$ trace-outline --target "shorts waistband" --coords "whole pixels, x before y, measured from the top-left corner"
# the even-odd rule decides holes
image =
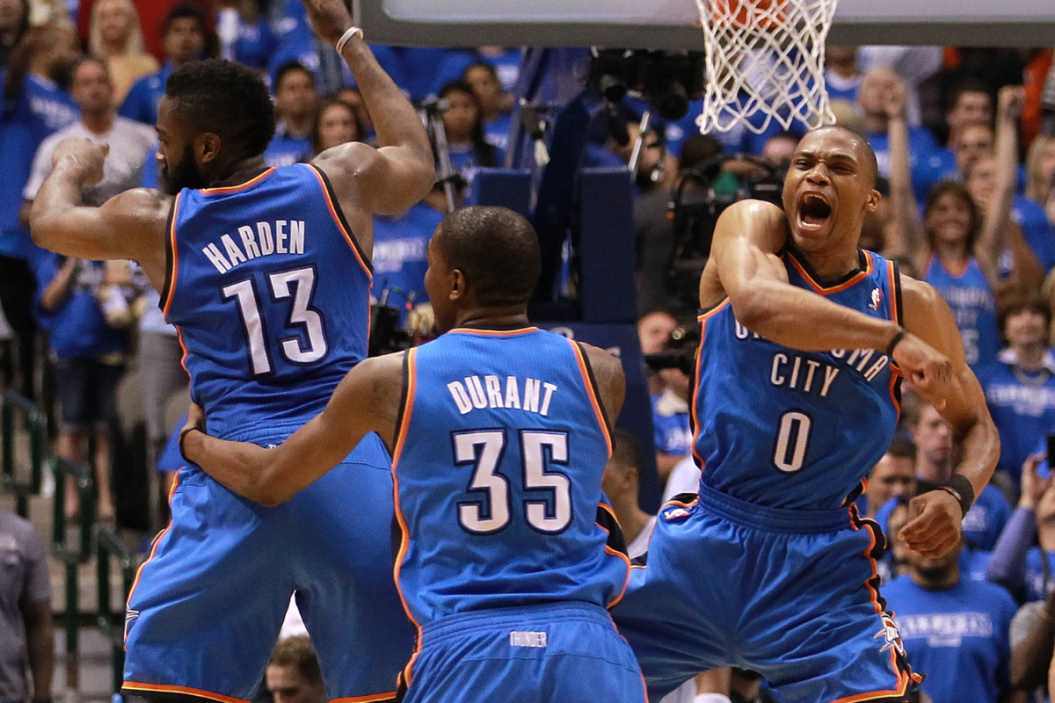
[[[777,508],[758,505],[733,497],[700,483],[699,502],[709,510],[725,518],[742,525],[768,531],[810,534],[853,529],[849,508],[840,508],[829,510],[814,510]]]
[[[583,602],[575,603],[553,603],[519,607],[495,608],[447,616],[425,625],[422,629],[422,647],[437,644],[450,637],[479,628],[496,629],[509,628],[511,632],[527,628],[542,627],[549,623],[564,620],[585,620],[615,627],[608,612],[604,607]]]
[[[308,422],[311,417],[279,421],[271,421],[263,422],[258,425],[224,428],[217,436],[221,439],[232,441],[260,443],[265,443],[270,441],[279,442],[284,441],[298,429]]]

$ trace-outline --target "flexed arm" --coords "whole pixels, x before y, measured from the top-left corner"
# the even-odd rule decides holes
[[[397,215],[404,212],[427,195],[435,180],[435,169],[432,149],[422,121],[416,111],[394,82],[382,69],[361,36],[355,36],[344,45],[342,55],[355,77],[368,112],[375,117],[379,149],[355,142],[337,146],[322,153],[314,161],[332,180],[343,209],[350,214],[362,210],[366,215],[377,214]],[[320,39],[334,45],[353,24],[343,0],[304,0],[312,26]],[[366,246],[373,242],[360,242]]]
[[[890,176],[889,181],[891,205],[901,240],[890,247],[890,254],[907,256],[913,261],[918,272],[924,270],[929,248],[926,241],[924,226],[919,217],[918,203],[913,189],[909,148],[909,133],[905,112],[905,87],[899,83],[885,97],[885,107],[889,118],[888,127],[890,166]]]

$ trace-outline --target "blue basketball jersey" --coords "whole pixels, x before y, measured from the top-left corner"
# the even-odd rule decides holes
[[[737,499],[768,507],[825,510],[841,507],[883,455],[893,437],[899,411],[900,376],[885,353],[875,350],[835,350],[828,352],[802,352],[778,345],[751,332],[736,320],[728,299],[700,315],[701,342],[697,360],[697,382],[693,398],[694,454],[702,470],[701,483]],[[861,269],[835,285],[823,287],[809,274],[805,265],[789,252],[783,256],[791,285],[809,290],[868,315],[898,322],[902,319],[898,266],[872,253],[860,251]]]
[[[987,279],[975,259],[971,258],[963,272],[955,275],[947,270],[936,257],[931,257],[924,280],[935,288],[951,309],[962,338],[967,363],[974,368],[994,361],[1000,348],[1000,336],[998,331],[994,299]]]
[[[397,492],[396,515],[403,534],[395,573],[408,613],[419,627],[447,615],[487,609],[573,600],[607,607],[623,595],[629,569],[628,557],[608,544],[621,542],[621,534],[610,535],[611,511],[602,503],[601,478],[611,449],[607,425],[585,354],[576,343],[550,332],[531,328],[508,331],[457,329],[407,353],[405,364],[405,395],[392,467]]]
[[[169,230],[170,273],[161,303],[168,321],[177,326],[185,352],[184,364],[191,377],[191,397],[206,410],[210,434],[222,437],[263,422],[273,425],[298,424],[320,412],[343,376],[367,354],[371,271],[340,211],[327,178],[313,166],[305,164],[267,170],[243,185],[183,191],[175,198]]]

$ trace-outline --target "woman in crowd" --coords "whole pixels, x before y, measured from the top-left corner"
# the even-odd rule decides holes
[[[1055,227],[1055,135],[1040,135],[1034,141],[1029,149],[1026,162],[1027,174],[1025,194],[1028,199],[1045,208],[1049,220]]]
[[[981,207],[962,183],[943,181],[930,190],[921,219],[912,186],[903,89],[899,86],[887,94],[886,105],[889,117],[891,202],[902,240],[901,246],[925,281],[934,286],[951,308],[962,336],[967,362],[973,367],[993,361],[1001,346],[996,317],[996,296],[1036,290],[1041,285],[1036,275],[1041,269],[1011,217],[1015,186],[1017,150],[1017,119],[1022,105],[1021,88],[1001,90],[997,120],[998,138],[997,170],[990,200]],[[1001,270],[1001,258],[1006,249],[1010,254],[1009,274]]]
[[[461,176],[467,187],[471,187],[477,169],[495,167],[502,162],[504,155],[500,149],[485,139],[483,127],[482,109],[471,85],[462,81],[453,81],[443,86],[438,94],[439,100],[448,102],[448,107],[443,113],[443,124],[449,149],[451,166],[454,172]]]
[[[100,0],[92,6],[89,33],[89,53],[106,61],[114,88],[116,104],[121,104],[133,84],[141,77],[157,72],[160,68],[158,62],[145,50],[142,30],[138,14],[131,0]]]
[[[354,141],[362,141],[363,129],[352,106],[338,98],[330,97],[323,101],[317,113],[311,136],[313,151],[315,155],[335,146]]]

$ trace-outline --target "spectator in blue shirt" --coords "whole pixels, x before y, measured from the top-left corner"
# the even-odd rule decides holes
[[[37,283],[34,272],[37,256],[44,252],[32,244],[29,232],[23,221],[22,192],[29,178],[35,153],[42,141],[53,133],[77,121],[78,113],[76,105],[70,97],[53,79],[59,68],[72,62],[77,54],[77,37],[69,24],[53,23],[28,30],[12,53],[6,72],[0,72],[3,77],[4,114],[0,124],[0,153],[2,160],[0,171],[0,304],[12,328],[19,335],[22,390],[27,397],[34,397],[33,382],[35,356],[33,331],[37,328],[33,312]]]
[[[983,581],[974,581],[960,576],[959,548],[940,558],[930,558],[906,549],[908,573],[884,585],[883,594],[890,609],[894,612],[897,629],[886,633],[888,646],[905,648],[914,670],[927,674],[921,688],[936,703],[997,703],[1009,689],[1010,623],[1017,609],[1015,601],[1003,588]],[[907,512],[907,506],[899,506],[896,511]]]
[[[1050,224],[1055,227],[1055,135],[1038,135],[1030,146],[1026,161],[1026,176],[1025,197],[1032,203],[1043,209]]]
[[[208,41],[207,18],[201,6],[193,2],[182,2],[174,7],[166,17],[163,27],[163,44],[169,60],[158,72],[139,79],[132,87],[119,110],[120,116],[139,121],[152,126],[156,123],[158,106],[165,91],[165,84],[172,69],[190,61],[205,58]]]
[[[55,361],[55,387],[61,407],[58,455],[73,461],[85,461],[88,436],[93,435],[95,442],[94,465],[98,495],[98,517],[105,520],[114,518],[114,506],[110,484],[110,430],[116,418],[116,389],[123,372],[129,340],[127,327],[121,327],[104,313],[104,289],[119,282],[116,278],[118,266],[99,261],[85,261],[49,253],[41,258],[38,269],[42,290],[39,300],[50,335],[50,348]],[[68,517],[75,515],[80,507],[75,481],[69,475],[65,488]]]
[[[1001,311],[1001,324],[1008,346],[998,354],[996,361],[979,369],[978,378],[986,394],[987,403],[1000,435],[1001,453],[997,469],[1006,472],[1015,485],[1019,485],[1021,467],[1035,447],[1038,438],[1055,432],[1055,356],[1046,346],[1051,319],[1050,311],[1041,299],[1022,299],[1013,301]]]
[[[312,151],[311,137],[314,124],[318,99],[314,75],[304,66],[296,62],[291,62],[277,70],[275,86],[275,104],[276,116],[279,120],[274,137],[264,154],[265,162],[272,167],[287,166],[298,162]]]
[[[447,83],[440,91],[438,97],[448,102],[448,107],[443,113],[442,118],[447,140],[452,170],[459,176],[466,186],[466,198],[478,168],[491,168],[500,165],[504,157],[503,151],[485,139],[480,101],[476,96],[471,85],[461,81]]]
[[[868,517],[874,517],[885,504],[899,497],[913,497],[916,493],[916,447],[912,442],[896,437],[882,458],[872,469],[869,475],[864,514]]]
[[[852,103],[857,103],[859,90],[863,79],[857,60],[857,46],[841,46],[827,45],[825,53],[825,86],[831,100],[842,100]]]

